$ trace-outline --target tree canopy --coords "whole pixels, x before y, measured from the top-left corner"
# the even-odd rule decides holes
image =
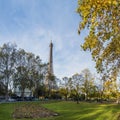
[[[98,72],[103,73],[103,77],[106,78],[107,75],[107,78],[113,76],[117,76],[120,71],[120,0],[78,0],[78,2],[77,13],[80,15],[81,19],[79,26],[78,32],[80,35],[80,32],[84,29],[88,28],[89,34],[85,37],[84,42],[82,46],[83,50],[88,50],[91,52],[92,56],[96,63],[96,67]]]
[[[24,93],[26,88],[27,88],[31,91],[35,91],[35,89],[39,88],[39,86],[43,85],[45,81],[45,77],[47,70],[48,65],[45,63],[43,63],[39,56],[36,56],[35,54],[28,52],[27,52],[23,49],[17,49],[17,46],[11,43],[7,43],[2,46],[0,46],[0,90],[4,91],[2,92],[0,92],[0,94],[6,94],[6,100],[8,100],[9,95],[10,91],[13,91],[16,95],[17,91],[17,88],[19,88],[19,90],[21,93],[21,97],[24,98]]]

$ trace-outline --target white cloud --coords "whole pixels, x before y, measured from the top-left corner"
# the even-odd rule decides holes
[[[65,76],[70,76],[75,73],[78,72],[78,73],[82,70],[86,68],[93,68],[93,64],[94,65],[91,60],[90,54],[86,53],[87,52],[80,51],[80,47],[79,40],[76,40],[76,36],[75,34],[63,36],[61,38],[60,35],[57,35],[51,31],[46,30],[39,27],[38,28],[37,30],[35,27],[35,29],[28,31],[21,35],[21,34],[17,36],[13,36],[10,38],[4,37],[2,42],[1,40],[0,43],[2,44],[8,42],[15,42],[18,46],[18,48],[22,48],[29,52],[32,52],[37,55],[40,55],[43,61],[48,62],[49,50],[49,45],[50,41],[51,41],[49,36],[47,36],[48,32],[52,37],[54,46],[53,56],[54,64],[54,71],[56,75],[57,76],[61,78]]]
[[[84,37],[86,36],[87,32],[85,31],[80,35],[82,36],[78,36],[77,32],[78,22],[79,24],[79,19],[75,12],[75,8],[77,3],[72,2],[72,4],[71,5],[69,0],[64,3],[64,2],[59,1],[59,2],[58,6],[54,6],[53,1],[57,1],[55,0],[50,0],[53,2],[47,1],[37,2],[37,3],[33,0],[30,2],[27,0],[27,3],[23,0],[17,1],[19,0],[12,0],[13,4],[12,9],[12,14],[11,18],[7,18],[9,19],[7,20],[12,19],[13,23],[12,23],[7,26],[6,22],[3,21],[3,24],[0,24],[1,28],[0,27],[0,32],[4,34],[0,34],[0,46],[4,43],[10,42],[18,44],[18,48],[22,48],[29,52],[33,52],[34,54],[39,55],[44,62],[48,62],[49,52],[49,44],[52,39],[54,46],[54,69],[55,75],[61,78],[65,76],[70,76],[77,72],[79,73],[79,72],[85,68],[89,68],[90,70],[95,71],[94,68],[94,63],[92,62],[90,54],[86,52],[81,51],[80,46],[80,45],[83,41]],[[41,4],[44,3],[44,6]]]

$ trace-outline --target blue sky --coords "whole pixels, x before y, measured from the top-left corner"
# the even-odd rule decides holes
[[[77,31],[80,19],[80,16],[75,12],[76,10],[77,4],[77,0],[0,0],[0,45],[3,45],[3,43],[11,42],[17,44],[18,48],[22,48],[29,52],[33,52],[35,54],[40,56],[43,61],[44,62],[48,62],[49,52],[49,44],[52,39],[54,46],[53,56],[54,66],[54,72],[57,77],[61,78],[65,76],[71,76],[76,73],[80,73],[82,69],[88,68],[93,72],[91,73],[95,73],[94,63],[89,52],[84,52],[80,47],[80,46],[83,42],[84,38],[87,34],[87,31],[84,30],[81,35],[78,35]]]

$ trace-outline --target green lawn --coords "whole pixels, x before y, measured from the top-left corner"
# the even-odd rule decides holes
[[[19,119],[22,120],[120,120],[120,105],[114,104],[106,104],[92,103],[88,103],[82,102],[79,104],[74,103],[76,102],[49,102],[51,103],[46,103],[41,105],[49,109],[58,113],[59,113],[59,116],[47,118],[35,119]],[[14,111],[14,107],[17,105],[25,104],[23,103],[7,103],[5,104],[0,104],[0,120],[16,120],[12,118],[12,112]],[[41,102],[31,102],[28,104],[41,104]]]

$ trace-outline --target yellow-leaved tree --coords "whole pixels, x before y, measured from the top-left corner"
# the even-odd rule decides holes
[[[115,78],[118,78],[117,77],[120,72],[120,0],[78,0],[78,2],[77,13],[80,15],[81,19],[78,31],[80,35],[80,33],[83,29],[88,28],[89,33],[84,40],[84,42],[82,46],[83,50],[88,50],[91,52],[92,56],[96,63],[96,67],[98,72],[102,73],[104,81],[105,80],[106,80],[114,75]]]

